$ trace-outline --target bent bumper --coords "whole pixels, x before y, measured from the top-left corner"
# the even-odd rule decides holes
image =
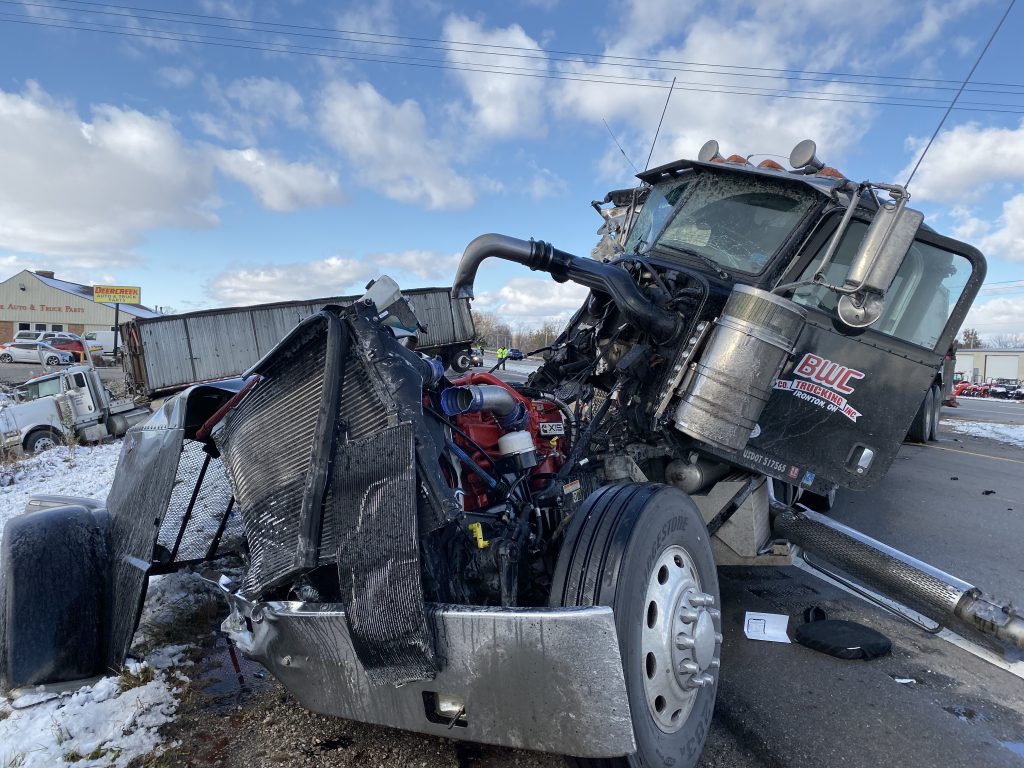
[[[264,665],[306,708],[319,713],[457,739],[585,757],[614,757],[633,753],[635,746],[616,631],[610,607],[535,609],[428,605],[428,620],[442,667],[434,679],[396,687],[371,685],[356,656],[342,605],[289,602],[252,603],[235,593],[230,580],[210,572],[204,576],[224,591],[232,612],[221,627],[243,653]]]

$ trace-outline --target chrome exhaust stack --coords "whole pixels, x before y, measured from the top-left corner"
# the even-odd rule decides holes
[[[773,505],[773,531],[775,536],[787,540],[889,598],[901,603],[940,625],[961,633],[983,635],[987,639],[995,638],[1005,646],[1009,655],[1018,660],[1024,650],[1024,613],[1010,603],[989,597],[978,588],[857,531],[810,510]]]

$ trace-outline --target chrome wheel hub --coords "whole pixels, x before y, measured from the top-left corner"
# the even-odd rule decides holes
[[[720,615],[714,604],[714,597],[702,591],[699,577],[691,557],[685,549],[675,545],[665,549],[655,563],[649,576],[646,594],[642,640],[642,665],[645,697],[651,716],[662,731],[669,733],[679,730],[687,720],[699,690],[713,684],[720,661],[721,636],[716,627]]]

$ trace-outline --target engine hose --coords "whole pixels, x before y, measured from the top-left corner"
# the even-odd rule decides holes
[[[493,413],[502,429],[513,430],[523,429],[530,417],[525,404],[516,398],[506,389],[498,385],[466,385],[444,389],[441,394],[441,406],[444,413],[449,417],[483,411]]]
[[[628,272],[622,268],[583,258],[561,251],[542,241],[527,241],[496,234],[487,234],[476,238],[467,247],[457,268],[451,296],[456,299],[474,297],[473,286],[479,265],[487,258],[496,257],[524,265],[535,271],[546,271],[558,282],[572,281],[610,296],[619,309],[633,325],[651,334],[657,343],[668,343],[676,337],[683,326],[677,315],[659,307],[645,295]]]
[[[486,483],[491,491],[495,491],[499,485],[498,481],[494,478],[474,461],[468,454],[451,439],[446,439],[447,447],[459,458],[459,460]]]

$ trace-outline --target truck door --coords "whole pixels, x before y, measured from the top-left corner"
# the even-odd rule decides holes
[[[962,244],[922,231],[914,242],[887,295],[885,309],[878,321],[866,329],[851,329],[840,322],[836,310],[839,295],[820,286],[799,287],[790,298],[808,310],[808,321],[793,355],[781,371],[759,423],[760,430],[743,451],[745,464],[773,466],[774,475],[782,472],[789,482],[818,490],[829,482],[855,489],[868,488],[887,471],[937,373],[945,354],[985,274],[982,256]],[[868,225],[866,221],[852,221],[826,277],[829,283],[841,285]],[[818,268],[835,223],[819,234],[783,281],[808,280]]]
[[[77,423],[83,420],[95,418],[97,408],[87,384],[85,374],[81,372],[75,372],[63,378],[66,393],[72,410],[73,420]]]

